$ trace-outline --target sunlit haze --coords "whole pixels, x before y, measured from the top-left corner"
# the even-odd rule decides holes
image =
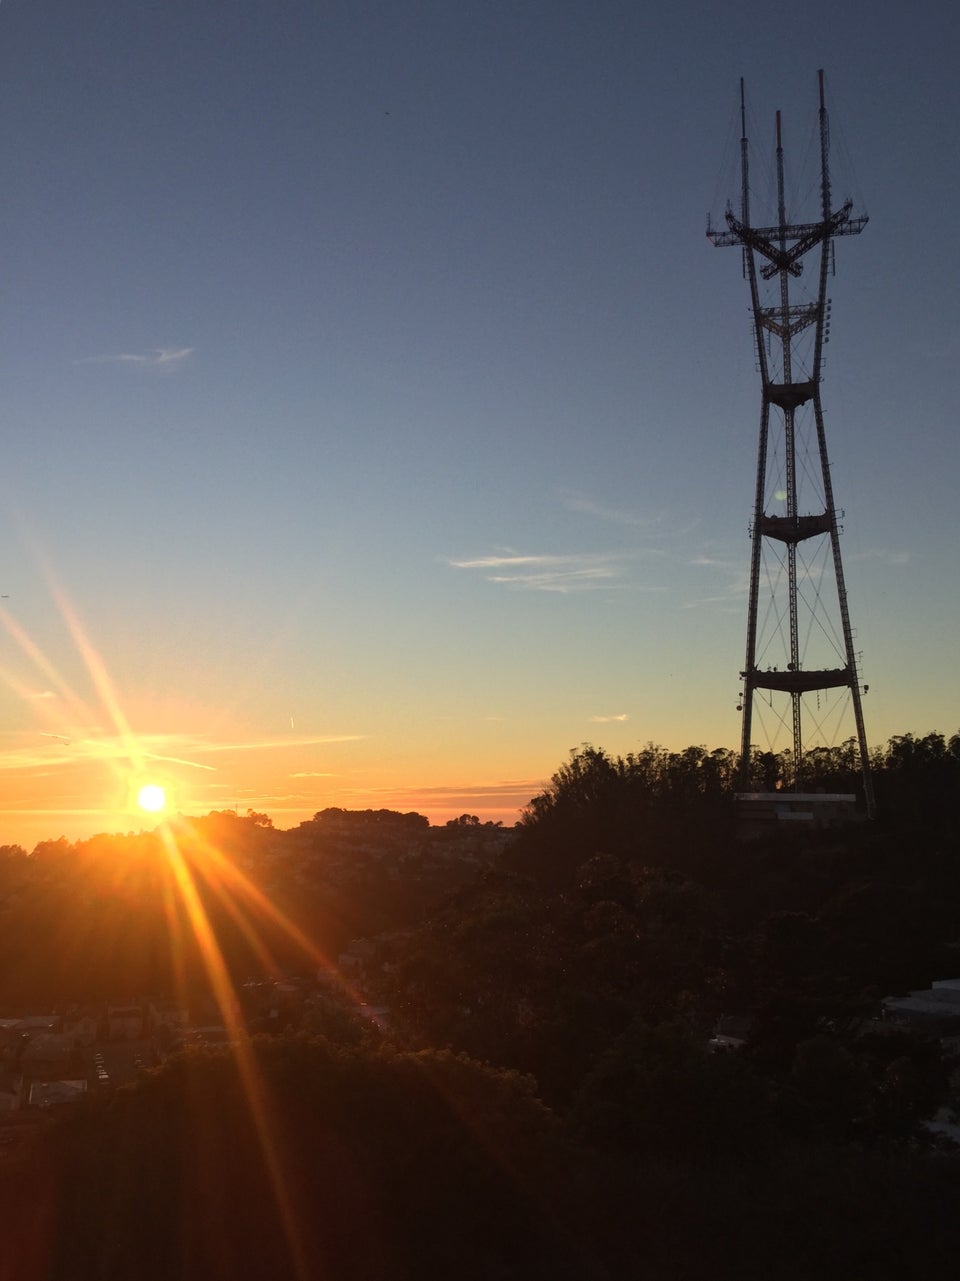
[[[617,3],[369,3],[241,0],[225,5],[12,0],[0,7],[0,383],[6,442],[0,478],[0,844],[151,827],[166,814],[251,809],[288,828],[326,807],[415,809],[438,823],[465,812],[510,824],[573,747],[587,741],[621,754],[646,745],[736,747],[760,392],[740,264],[705,241],[706,215],[736,198],[739,77],[745,76],[753,140],[772,146],[774,110],[781,108],[797,218],[810,207],[800,168],[816,125],[818,67],[826,69],[837,199],[851,195],[871,216],[864,234],[839,247],[823,391],[850,606],[863,659],[867,739],[956,729],[958,353],[952,216],[960,109],[953,10],[944,5],[851,6],[767,4],[764,16],[682,0],[670,7]]]

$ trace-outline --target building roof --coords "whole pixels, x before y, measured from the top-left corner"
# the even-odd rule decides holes
[[[50,1082],[34,1082],[30,1088],[28,1106],[46,1108],[60,1104],[79,1103],[87,1092],[87,1082],[83,1080],[59,1080]]]

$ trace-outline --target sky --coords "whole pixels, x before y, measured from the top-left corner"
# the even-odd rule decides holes
[[[760,394],[739,257],[705,240],[706,218],[737,198],[738,79],[746,80],[751,139],[772,146],[774,111],[782,109],[788,172],[816,130],[817,69],[826,70],[835,193],[871,216],[864,235],[839,241],[823,396],[852,620],[863,652],[867,738],[956,731],[959,326],[956,312],[960,26],[947,3],[851,5],[661,6],[594,0],[3,0],[0,9],[0,767],[0,843],[135,829],[146,822],[131,799],[143,781],[158,782],[183,813],[255,809],[287,828],[325,807],[417,809],[437,823],[464,812],[509,823],[581,742],[622,754],[646,745],[735,747]]]

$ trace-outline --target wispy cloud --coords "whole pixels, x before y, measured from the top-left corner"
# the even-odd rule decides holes
[[[725,607],[742,609],[742,598],[749,588],[749,577],[746,556],[732,556],[727,550],[718,555],[709,545],[705,550],[687,560],[687,564],[694,569],[706,571],[711,581],[711,589],[684,602],[680,607],[686,610],[718,605]]]
[[[878,560],[885,564],[895,566],[902,566],[910,563],[911,557],[910,553],[903,551],[895,551],[882,547],[878,547],[851,555],[846,560],[851,561]]]
[[[626,722],[629,718],[628,713],[619,713],[621,714],[601,715],[594,715],[589,718],[592,723],[601,723]]]
[[[194,758],[218,754],[254,751],[286,750],[360,740],[363,735],[336,735],[263,739],[235,742],[214,741],[193,735],[161,734],[63,734],[40,731],[37,736],[43,743],[25,743],[0,753],[0,771],[72,766],[82,763],[130,762],[131,758],[131,738],[135,743],[139,761],[160,762],[208,772],[217,772],[218,766]]]
[[[613,507],[591,497],[575,491],[563,490],[560,494],[561,501],[568,510],[595,518],[624,527],[639,528],[659,524],[661,519],[660,515],[643,517],[633,512]]]
[[[687,519],[682,525],[676,521],[676,514],[667,510],[654,508],[640,512],[616,506],[576,490],[563,489],[558,492],[561,504],[569,511],[629,530],[639,531],[647,539],[656,542],[656,551],[668,546],[675,546],[699,529],[701,524],[699,518]]]
[[[545,785],[546,779],[517,779],[491,783],[465,784],[461,786],[418,786],[399,788],[355,789],[345,793],[337,803],[374,805],[423,811],[489,812],[518,810],[529,804],[532,797],[540,793]]]
[[[738,561],[735,565],[732,561],[705,554],[701,554],[693,558],[689,563],[695,566],[701,567],[716,568],[724,571],[736,573],[740,571],[742,566]]]
[[[175,756],[149,752],[143,752],[144,759],[179,765],[189,768],[215,772],[217,767]]]
[[[152,349],[146,353],[123,353],[86,357],[73,361],[74,364],[125,364],[146,367],[156,367],[176,365],[182,362],[193,353],[193,347],[179,348],[162,347]]]
[[[84,737],[40,731],[37,738],[49,741],[39,745],[25,744],[0,753],[0,771],[32,769],[38,766],[74,766],[80,764],[122,762],[131,762],[131,740],[126,734],[94,735]],[[170,747],[184,748],[184,740],[181,736],[149,735],[136,737],[137,755],[140,761],[164,762],[195,769],[215,772],[216,767],[172,754]]]
[[[513,797],[529,796],[530,789],[543,789],[543,779],[525,779],[523,780],[507,780],[499,783],[455,786],[431,786],[415,788],[415,794],[422,797],[439,798],[453,798],[467,796],[494,798],[506,796]]]
[[[686,564],[696,569],[705,571],[710,580],[710,590],[683,603],[681,608],[689,610],[706,606],[721,606],[728,612],[732,609],[742,609],[742,602],[749,590],[750,577],[747,554],[735,557],[727,553],[717,554],[708,546],[704,551],[690,558]],[[786,553],[767,549],[760,566],[760,582],[763,589],[775,594],[785,590],[787,579]],[[811,563],[805,563],[798,557],[796,576],[801,589],[805,584],[816,586],[834,579],[833,567],[828,557],[829,547],[825,547]],[[906,553],[892,553],[884,549],[875,549],[850,559],[880,559],[889,564],[905,564],[910,559]]]
[[[337,735],[286,737],[279,737],[236,742],[220,742],[214,743],[199,739],[195,740],[191,750],[195,753],[219,753],[300,748],[337,743],[360,741],[367,736],[355,734],[341,734]]]
[[[566,593],[619,586],[623,571],[623,564],[629,557],[622,553],[522,554],[509,551],[504,553],[475,558],[447,561],[454,568],[482,572],[486,581],[516,590],[530,590]]]
[[[269,807],[272,812],[290,812],[292,803],[297,803],[297,810],[301,810],[305,804],[309,803],[311,798],[301,793],[265,793],[249,791],[243,795],[243,800],[249,804],[250,808],[259,807]]]

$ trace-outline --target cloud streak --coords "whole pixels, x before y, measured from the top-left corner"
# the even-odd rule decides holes
[[[612,507],[575,491],[561,491],[560,498],[563,504],[568,510],[584,515],[592,516],[603,521],[623,527],[634,528],[649,527],[659,524],[662,519],[658,516],[644,518],[628,511]]]
[[[542,792],[546,784],[546,779],[515,779],[492,783],[464,784],[460,786],[419,786],[345,790],[333,804],[362,804],[421,811],[489,812],[498,810],[502,813],[523,809],[534,796]]]
[[[210,743],[195,739],[191,749],[193,753],[220,753],[299,748],[363,740],[367,736],[354,734],[311,736],[259,739],[246,742],[224,743]]]
[[[620,553],[523,554],[507,552],[468,559],[449,559],[448,564],[453,568],[471,571],[481,571],[487,582],[505,586],[509,589],[568,593],[622,586],[623,563],[628,557]]]
[[[123,353],[86,357],[73,361],[75,365],[94,364],[124,364],[142,367],[162,367],[180,364],[195,351],[192,347],[179,348],[159,347],[145,353]]]
[[[849,562],[857,562],[871,560],[878,560],[885,565],[902,566],[910,563],[911,557],[909,552],[892,550],[884,547],[875,547],[858,553],[854,553],[850,556],[844,558]]]
[[[171,764],[208,772],[217,772],[220,767],[194,758],[198,756],[243,752],[287,750],[361,740],[364,735],[333,735],[290,738],[275,738],[236,742],[213,742],[192,735],[160,734],[90,734],[81,736],[40,731],[38,737],[49,740],[40,746],[24,745],[0,752],[0,771],[9,771],[57,767],[63,768],[82,764],[120,762],[132,764],[131,738],[135,744],[137,760]]]

